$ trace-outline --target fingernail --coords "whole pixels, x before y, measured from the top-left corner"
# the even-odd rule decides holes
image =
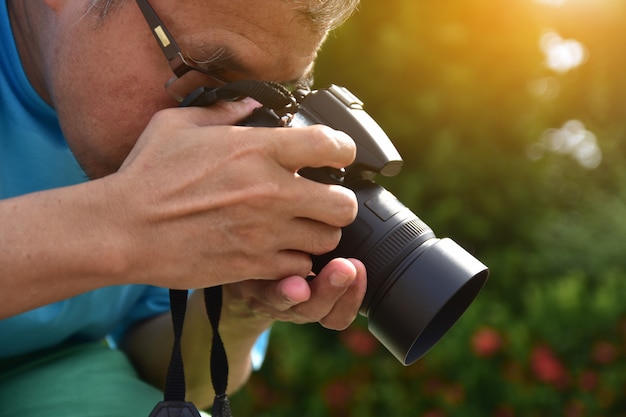
[[[334,272],[334,273],[330,275],[329,279],[331,284],[334,286],[338,287],[342,287],[346,285],[350,279],[350,276],[342,272]]]

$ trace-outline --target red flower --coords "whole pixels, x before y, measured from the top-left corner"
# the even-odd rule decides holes
[[[563,388],[567,383],[569,378],[566,369],[562,363],[548,346],[541,345],[534,348],[531,355],[531,367],[536,376],[540,381],[552,384],[558,388]]]
[[[323,392],[323,396],[327,404],[332,408],[337,409],[342,409],[348,406],[353,395],[353,391],[347,381],[331,381],[325,388]]]
[[[350,328],[340,333],[340,337],[346,347],[358,356],[370,356],[377,350],[379,345],[377,340],[368,332],[366,330],[356,327]]]
[[[612,363],[617,359],[618,353],[617,347],[613,344],[609,342],[605,341],[599,341],[593,346],[591,355],[593,360],[597,363],[604,365]]]
[[[592,391],[598,386],[599,380],[599,376],[597,372],[592,370],[585,370],[579,377],[578,383],[582,391]]]
[[[436,377],[431,377],[424,381],[422,391],[424,395],[429,396],[434,396],[439,395],[442,390],[444,386],[444,382]]]
[[[475,332],[472,338],[472,349],[477,356],[485,358],[494,356],[502,347],[503,343],[503,340],[499,332],[490,327],[483,327]]]

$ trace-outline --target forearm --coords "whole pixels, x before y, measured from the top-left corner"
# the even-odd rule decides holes
[[[355,145],[345,134],[323,126],[294,129],[271,129],[235,127],[229,125],[249,114],[254,106],[240,101],[206,109],[167,109],[155,115],[118,171],[100,179],[77,185],[0,201],[0,267],[3,290],[0,302],[0,317],[5,317],[104,286],[130,284],[148,284],[168,288],[202,288],[219,284],[243,282],[251,277],[269,281],[288,276],[306,276],[312,267],[308,253],[326,253],[338,244],[341,228],[354,220],[357,207],[354,193],[342,186],[317,183],[294,174],[304,166],[344,167],[354,161]]]
[[[25,195],[0,201],[0,222],[2,229],[0,236],[0,274],[2,287],[0,307],[0,318],[11,316],[43,305],[64,299],[102,286],[120,284],[119,273],[124,267],[121,256],[124,246],[122,234],[117,232],[109,220],[111,215],[102,182],[94,182]]]
[[[205,408],[211,405],[214,394],[210,373],[210,363],[211,345],[213,334],[204,307],[203,291],[196,291],[191,296],[188,303],[183,332],[182,353],[185,370],[187,394],[187,400],[194,402],[199,408]],[[122,344],[122,348],[127,352],[142,377],[151,384],[163,388],[172,349],[173,339],[172,325],[170,315],[166,314],[140,324],[131,330]],[[232,309],[233,303],[229,302],[226,290],[224,307],[220,323],[220,332],[228,357],[229,371],[228,392],[231,393],[239,389],[247,380],[251,371],[251,358],[250,353],[259,336],[268,328],[272,321],[265,318],[255,318],[243,309]]]

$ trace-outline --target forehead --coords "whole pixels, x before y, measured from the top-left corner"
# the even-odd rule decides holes
[[[289,0],[198,0],[171,2],[152,0],[154,7],[186,55],[196,61],[212,61],[238,77],[264,79],[284,82],[299,78],[309,70],[323,39],[323,34],[313,31],[311,25],[294,8]]]

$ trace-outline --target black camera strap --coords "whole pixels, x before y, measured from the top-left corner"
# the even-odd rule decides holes
[[[149,417],[201,417],[194,403],[185,401],[186,392],[184,368],[181,344],[184,321],[187,305],[188,290],[169,289],[174,338],[171,357],[165,384],[164,400],[158,403]],[[220,100],[235,100],[245,97],[252,97],[267,108],[273,109],[279,116],[296,111],[298,104],[293,95],[280,84],[255,80],[240,80],[215,88],[201,87],[194,91],[181,103],[180,107],[199,106],[209,106]],[[232,417],[229,400],[226,394],[229,370],[227,356],[219,331],[219,324],[222,307],[222,285],[204,289],[205,307],[212,330],[212,342],[210,358],[210,371],[215,394],[212,410],[212,417]]]
[[[184,367],[182,357],[181,343],[183,327],[187,304],[188,290],[169,290],[174,338],[171,356],[165,384],[164,395],[163,401],[159,402],[152,411],[149,417],[200,417],[199,412],[193,403],[185,401],[185,395],[186,389],[185,382]]]
[[[274,110],[279,116],[296,111],[298,104],[294,96],[283,86],[277,83],[257,80],[237,80],[216,88],[201,87],[195,90],[186,97],[180,105],[180,107],[200,106],[209,106],[221,100],[237,100],[246,97],[250,97],[256,100],[265,107]]]
[[[198,410],[193,403],[185,401],[186,391],[184,368],[181,344],[183,327],[187,304],[188,291],[170,289],[171,312],[174,334],[174,338],[171,357],[165,384],[164,395],[164,400],[158,403],[151,413],[149,417],[200,417]],[[232,417],[229,400],[226,394],[229,370],[226,352],[218,329],[222,305],[222,286],[204,288],[205,307],[213,333],[210,360],[210,367],[211,377],[215,392],[215,396],[212,411],[213,417]]]
[[[222,286],[204,288],[204,294],[205,306],[211,326],[213,332],[210,363],[210,369],[212,382],[214,387],[215,395],[212,410],[213,417],[231,417],[230,403],[226,394],[229,370],[227,356],[219,331],[219,321],[221,316],[222,304]]]

